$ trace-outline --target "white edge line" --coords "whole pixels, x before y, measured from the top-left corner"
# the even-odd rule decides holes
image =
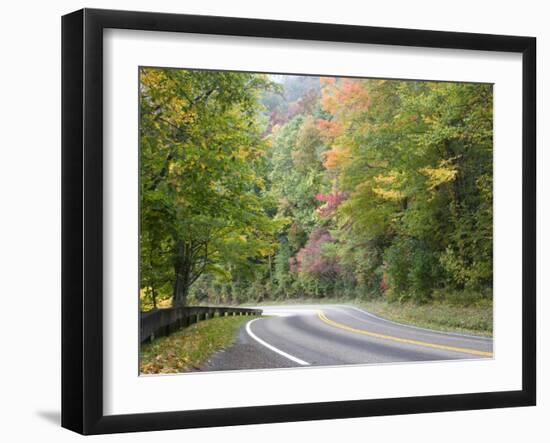
[[[246,331],[251,338],[252,338],[265,347],[278,354],[294,362],[304,366],[311,365],[307,362],[291,355],[269,344],[254,334],[251,330],[250,324],[260,319],[253,319],[246,324]]]
[[[482,341],[492,341],[495,339],[493,337],[479,336],[455,332],[441,331],[401,323],[384,318],[371,313],[363,309],[350,305],[334,305],[341,307],[347,307],[351,308],[368,316],[397,325],[419,330],[430,332],[437,334],[444,335],[459,337],[475,339]]]

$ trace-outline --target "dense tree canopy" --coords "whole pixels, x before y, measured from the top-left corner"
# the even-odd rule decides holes
[[[140,221],[141,273],[142,289],[150,295],[154,304],[158,291],[173,295],[173,304],[185,304],[190,287],[204,274],[214,275],[222,280],[231,280],[234,276],[252,274],[255,264],[275,251],[274,240],[279,224],[275,218],[269,218],[265,210],[269,204],[261,171],[265,168],[265,144],[256,119],[259,93],[270,85],[265,76],[247,74],[161,69],[141,69],[140,169],[141,207]]]
[[[301,297],[379,297],[426,302],[442,294],[492,297],[492,86],[484,84],[281,76],[226,72],[144,68],[140,71],[140,262],[142,309],[151,308],[162,300],[171,300],[173,305],[202,302],[225,303]]]

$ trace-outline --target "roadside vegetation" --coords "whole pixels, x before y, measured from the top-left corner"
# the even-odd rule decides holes
[[[140,72],[140,261],[141,310],[170,306],[205,304],[239,304],[312,299],[318,302],[351,300],[385,317],[430,327],[489,333],[492,327],[493,214],[492,209],[492,86],[487,84],[269,75],[246,73],[144,68]]]
[[[461,333],[484,336],[492,336],[493,330],[493,306],[491,301],[477,299],[473,301],[463,300],[459,302],[437,299],[430,303],[421,304],[409,301],[403,302],[391,302],[379,297],[368,299],[344,299],[340,298],[310,299],[273,300],[258,304],[258,306],[266,305],[291,304],[316,304],[320,303],[349,305],[364,309],[369,312],[385,319],[408,325],[427,328],[440,331]]]
[[[140,374],[154,374],[184,372],[198,370],[215,352],[228,347],[234,343],[238,331],[245,322],[250,321],[251,317],[235,316],[218,317],[205,321],[201,321],[168,336],[158,338],[149,343],[142,344],[140,348]]]
[[[398,303],[391,303],[379,298],[368,301],[362,301],[357,305],[378,316],[401,323],[437,330],[487,336],[492,336],[493,328],[493,308],[492,303],[480,302],[470,305],[451,304],[438,301],[427,304],[419,304],[410,302]]]

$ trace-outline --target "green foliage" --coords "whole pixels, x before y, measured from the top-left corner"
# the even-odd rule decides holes
[[[275,295],[279,296],[283,298],[288,298],[292,292],[292,285],[294,280],[292,275],[290,272],[290,262],[293,252],[286,237],[282,237],[280,246],[277,254],[274,260],[274,273]]]
[[[241,73],[142,68],[140,72],[140,188],[141,207],[140,222],[140,261],[141,287],[152,294],[159,287],[171,284],[174,304],[185,304],[190,287],[204,273],[230,280],[232,273],[252,275],[258,260],[275,252],[274,236],[281,226],[281,220],[269,218],[265,211],[270,199],[264,199],[265,187],[264,180],[258,173],[264,167],[266,143],[262,140],[256,116],[259,112],[258,96],[270,85],[265,76]]]
[[[398,299],[399,301],[410,300],[417,302],[427,302],[431,297],[431,293],[434,288],[434,283],[441,280],[437,278],[441,273],[437,258],[426,244],[414,239],[400,239],[393,242],[391,246],[386,249],[384,256],[386,276],[389,287],[386,293],[388,299]]]
[[[302,246],[316,224],[316,213],[317,203],[315,196],[324,185],[323,169],[320,154],[324,147],[316,129],[310,119],[305,119],[300,115],[293,119],[283,127],[275,128],[271,153],[271,161],[272,169],[269,175],[270,193],[278,203],[279,214],[292,220],[289,236],[290,241],[296,249]]]

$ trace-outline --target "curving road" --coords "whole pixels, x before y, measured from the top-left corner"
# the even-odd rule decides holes
[[[264,317],[252,320],[240,330],[236,343],[231,347],[215,354],[202,369],[204,371],[293,367],[318,365],[329,366],[335,365],[466,359],[493,358],[493,342],[492,338],[440,332],[401,324],[389,321],[352,306],[338,305],[288,305],[284,306],[262,306]]]

